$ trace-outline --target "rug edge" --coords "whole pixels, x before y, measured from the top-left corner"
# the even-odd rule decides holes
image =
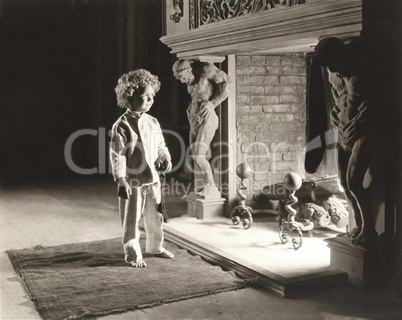
[[[211,291],[211,290],[193,294],[189,295],[183,295],[179,297],[165,299],[146,304],[131,307],[116,309],[112,309],[107,311],[97,312],[85,312],[79,315],[67,318],[67,320],[72,320],[85,319],[86,317],[103,316],[114,314],[122,313],[154,307],[162,305],[186,300],[194,298],[204,297],[210,295],[226,292],[238,290],[243,289],[247,287],[253,283],[255,283],[254,279],[239,279],[239,284],[229,287],[215,290]]]
[[[19,268],[21,264],[18,258],[17,259],[16,251],[19,251],[17,250],[12,249],[6,251],[7,254],[14,271],[20,279],[18,281],[28,295],[29,299],[34,305],[35,309],[38,313],[40,315],[42,314],[38,311],[40,310],[40,306],[38,302],[34,297],[30,289],[30,288],[26,282],[24,275],[20,272]]]

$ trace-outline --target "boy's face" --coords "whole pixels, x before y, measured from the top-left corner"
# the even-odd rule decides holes
[[[132,111],[141,112],[145,112],[149,111],[154,101],[155,91],[150,84],[147,84],[144,88],[135,95],[130,103],[130,108]]]

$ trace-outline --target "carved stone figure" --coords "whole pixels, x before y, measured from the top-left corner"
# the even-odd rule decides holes
[[[173,66],[173,73],[176,78],[187,85],[187,90],[191,97],[187,113],[190,126],[190,130],[189,141],[193,159],[202,173],[203,177],[203,186],[201,190],[198,190],[197,195],[205,198],[208,195],[220,195],[217,187],[214,181],[211,167],[207,158],[207,154],[212,140],[219,125],[218,117],[214,109],[223,102],[227,97],[229,93],[229,79],[226,73],[217,68],[215,64],[183,59],[178,59]]]
[[[375,226],[368,190],[364,188],[363,183],[364,178],[379,142],[379,107],[375,104],[369,75],[363,65],[353,43],[347,45],[340,39],[331,36],[320,41],[315,48],[316,58],[321,65],[327,69],[329,82],[332,86],[332,93],[335,103],[330,113],[331,126],[337,130],[339,148],[338,149],[338,174],[350,207],[353,211],[356,226],[346,234],[353,244],[368,245],[378,236]]]

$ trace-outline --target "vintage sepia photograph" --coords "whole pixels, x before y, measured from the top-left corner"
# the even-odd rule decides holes
[[[402,2],[398,0],[0,0],[0,320],[98,319],[103,320],[244,320],[402,320]]]

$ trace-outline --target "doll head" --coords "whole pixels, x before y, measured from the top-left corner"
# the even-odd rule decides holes
[[[139,96],[143,94],[145,89],[149,85],[152,87],[155,93],[159,91],[161,84],[157,76],[152,74],[148,71],[144,69],[138,69],[124,74],[119,78],[118,83],[115,89],[116,94],[117,98],[117,102],[118,106],[122,108],[126,108],[130,109],[130,103],[133,101],[134,97]]]

